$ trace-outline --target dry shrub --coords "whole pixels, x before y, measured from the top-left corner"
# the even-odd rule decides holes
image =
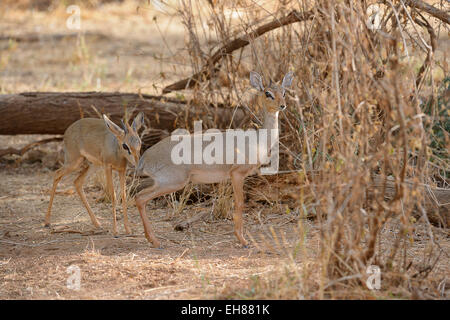
[[[171,215],[172,217],[181,214],[186,207],[188,201],[193,191],[193,185],[192,183],[188,183],[188,184],[182,191],[178,193],[178,197],[177,198],[177,193],[172,193],[168,195],[167,196],[168,204],[172,209]]]
[[[419,188],[420,184],[448,187],[449,159],[433,153],[433,138],[427,129],[437,121],[448,121],[448,112],[438,115],[438,88],[447,71],[445,61],[435,62],[430,51],[435,45],[435,37],[449,29],[436,19],[424,16],[401,1],[386,2],[378,5],[382,10],[380,29],[373,31],[367,27],[369,1],[267,1],[260,4],[254,1],[230,1],[212,2],[184,0],[176,9],[186,28],[186,49],[193,74],[201,71],[213,51],[238,35],[247,34],[267,21],[285,16],[294,9],[300,12],[311,10],[314,18],[277,29],[251,40],[249,45],[226,56],[215,66],[209,66],[209,75],[191,91],[194,101],[205,107],[222,104],[244,107],[252,114],[256,127],[260,125],[258,110],[252,110],[248,80],[248,70],[255,70],[273,80],[280,80],[288,70],[295,72],[294,88],[288,93],[289,109],[280,115],[281,128],[280,149],[287,156],[281,164],[283,170],[298,170],[303,171],[301,191],[306,186],[314,200],[314,208],[320,233],[320,275],[315,288],[318,298],[341,297],[356,297],[349,292],[366,292],[358,297],[366,297],[367,266],[378,265],[383,273],[382,291],[400,287],[409,298],[428,280],[435,290],[433,297],[443,296],[436,288],[446,278],[433,271],[439,259],[448,259],[448,253],[442,248],[425,212],[424,195]],[[422,240],[427,249],[418,254],[411,254],[416,229],[425,225],[426,235]],[[389,178],[393,180],[395,194],[389,200],[384,197]],[[378,189],[371,188],[376,176],[381,177],[384,185]],[[214,126],[214,117],[204,118],[205,126]],[[305,207],[302,196],[297,203],[300,213]],[[413,189],[406,189],[405,180],[412,181]],[[423,66],[417,71],[416,61],[423,61]],[[425,103],[434,111],[424,113]],[[290,283],[286,274],[281,283]]]

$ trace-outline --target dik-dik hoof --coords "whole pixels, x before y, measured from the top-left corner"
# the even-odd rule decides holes
[[[98,230],[102,230],[102,227],[100,223],[96,223],[98,224],[93,224],[94,229],[98,231]]]
[[[152,244],[154,248],[159,250],[163,250],[165,248],[158,242],[152,242]]]

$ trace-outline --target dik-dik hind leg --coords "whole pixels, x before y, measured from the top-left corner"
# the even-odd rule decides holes
[[[139,192],[136,196],[136,205],[140,214],[143,223],[145,235],[148,241],[152,243],[155,247],[160,248],[160,243],[155,236],[149,221],[146,215],[146,211],[145,207],[148,201],[160,196],[177,191],[181,189],[185,186],[189,179],[186,177],[182,180],[180,179],[175,182],[166,181],[170,175],[166,175],[163,183],[154,180],[154,185],[150,187]]]
[[[51,210],[57,186],[61,180],[64,176],[71,173],[77,169],[81,164],[83,160],[83,158],[81,157],[69,163],[65,163],[63,167],[59,169],[55,172],[50,198],[48,209],[45,218],[45,226],[48,227],[50,226],[51,212]]]
[[[89,164],[87,167],[83,169],[77,178],[75,179],[74,184],[77,192],[84,205],[87,210],[93,224],[96,229],[101,228],[101,226],[88,203],[83,189],[83,184],[85,180],[87,174],[89,170]]]
[[[113,232],[115,236],[118,234],[117,229],[116,215],[115,192],[112,177],[112,166],[108,165],[104,167],[106,179],[108,193],[110,194],[111,198],[113,217]]]
[[[231,178],[234,194],[235,201],[235,205],[233,217],[234,223],[234,232],[236,236],[240,242],[246,248],[248,243],[245,239],[243,235],[243,217],[242,217],[244,206],[244,193],[243,186],[245,178],[245,175],[239,172],[231,172]]]
[[[119,171],[119,177],[121,189],[122,206],[123,208],[124,224],[125,230],[127,234],[132,234],[132,232],[129,226],[128,218],[127,213],[127,200],[126,187],[126,183],[125,170],[121,171]]]

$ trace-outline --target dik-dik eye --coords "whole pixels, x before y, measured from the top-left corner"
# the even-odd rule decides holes
[[[127,144],[123,144],[122,146],[124,150],[126,150],[130,155],[131,153],[131,152]]]
[[[271,99],[274,100],[275,100],[274,96],[273,95],[270,91],[266,91],[265,93],[266,97]]]

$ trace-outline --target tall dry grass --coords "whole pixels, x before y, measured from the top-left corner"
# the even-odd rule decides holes
[[[289,108],[280,115],[281,129],[280,147],[282,151],[281,169],[301,172],[298,177],[299,191],[297,205],[300,210],[313,207],[320,232],[320,253],[317,263],[321,274],[308,296],[320,298],[347,297],[365,297],[354,292],[366,292],[367,267],[374,264],[381,268],[384,291],[396,286],[404,289],[404,297],[428,297],[417,293],[424,283],[430,286],[431,297],[443,296],[437,288],[448,282],[445,276],[431,276],[439,259],[448,259],[448,253],[441,247],[427,216],[421,185],[449,187],[448,124],[448,101],[441,101],[442,93],[448,91],[448,74],[446,57],[434,59],[435,36],[448,33],[448,26],[405,5],[403,1],[387,1],[381,4],[380,29],[372,32],[367,26],[369,1],[250,1],[185,1],[169,2],[172,14],[182,19],[186,29],[186,59],[194,73],[201,71],[214,50],[236,37],[247,34],[268,21],[285,16],[294,9],[300,12],[311,10],[313,18],[303,22],[287,25],[250,40],[249,45],[226,56],[216,66],[210,66],[209,78],[182,94],[191,95],[196,103],[207,109],[212,105],[222,104],[244,108],[252,115],[253,126],[260,126],[259,110],[253,108],[248,80],[248,70],[255,70],[276,82],[289,70],[295,73],[294,88],[288,92]],[[289,298],[290,284],[298,290],[298,284],[308,277],[300,276],[293,259],[288,271],[276,281],[259,282],[259,297]],[[425,225],[425,247],[420,256],[411,253],[415,233]],[[390,200],[384,197],[389,179],[393,181],[395,192]],[[429,129],[439,123],[437,131],[441,130],[441,144],[436,143],[436,132]],[[214,118],[203,119],[206,127],[214,126]],[[377,177],[383,181],[381,188],[372,188]],[[406,181],[412,182],[412,188],[407,186]],[[391,234],[386,235],[389,226]]]

